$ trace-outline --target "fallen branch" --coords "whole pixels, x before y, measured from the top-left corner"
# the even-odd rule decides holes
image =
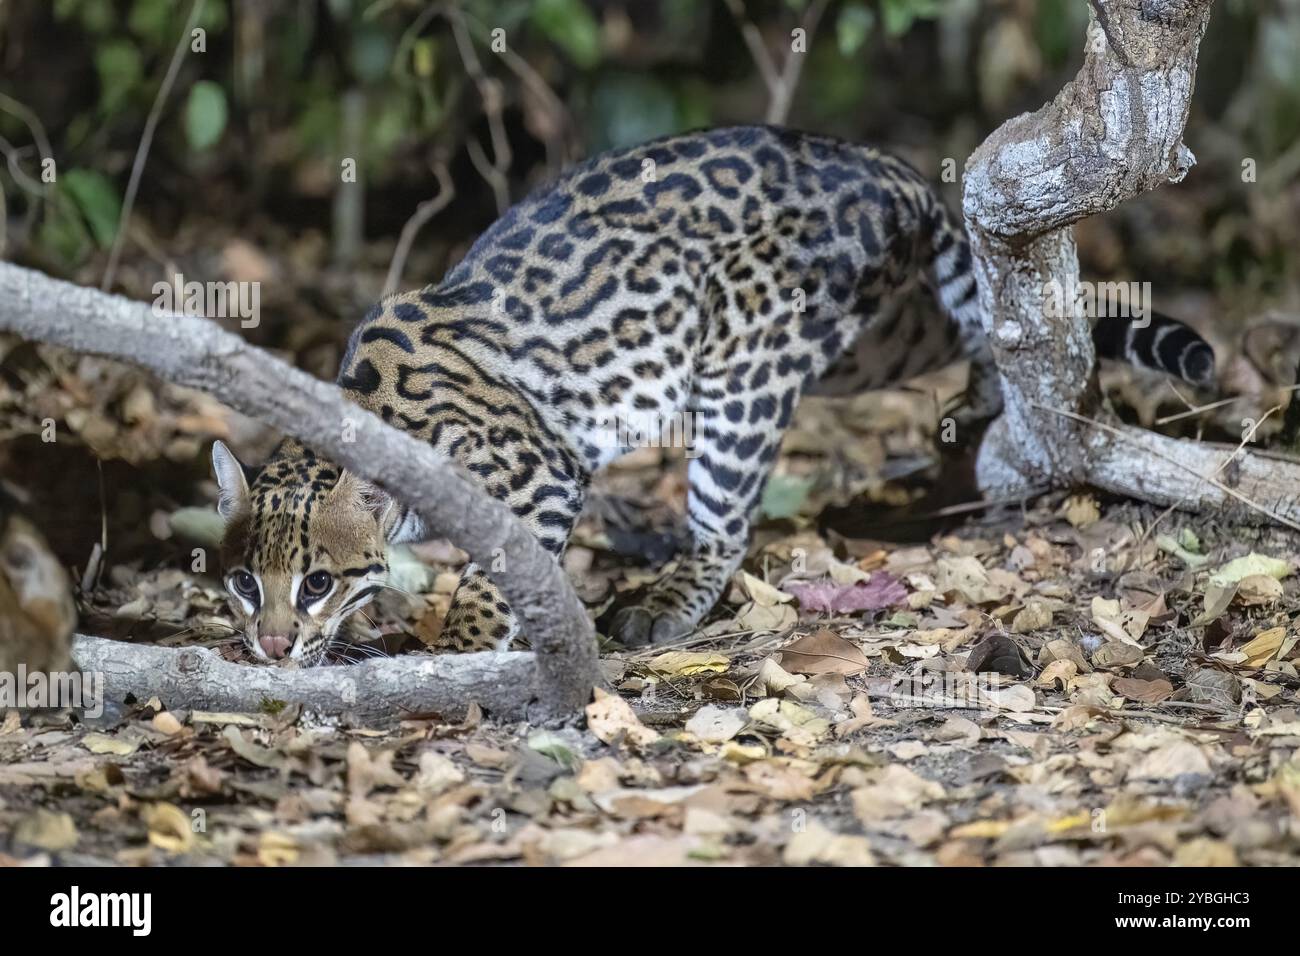
[[[373,659],[355,665],[306,668],[255,667],[229,662],[205,647],[171,648],[76,635],[71,649],[78,671],[102,675],[104,702],[122,705],[128,698],[142,702],[156,696],[169,707],[247,713],[261,712],[272,702],[300,703],[319,713],[334,715],[346,713],[373,720],[434,712],[449,718],[463,716],[470,701],[480,704],[491,716],[507,719],[524,719],[538,691],[535,655],[521,652],[483,652],[460,655],[412,656]]]
[[[1055,99],[1036,112],[1013,118],[989,136],[968,161],[963,186],[963,210],[972,245],[981,306],[1001,377],[1005,411],[984,436],[977,462],[977,481],[985,497],[1004,497],[1042,485],[1092,484],[1117,493],[1195,511],[1214,510],[1236,520],[1293,524],[1300,516],[1294,492],[1300,488],[1300,466],[1242,451],[1228,468],[1224,449],[1119,426],[1105,405],[1097,382],[1089,322],[1077,299],[1054,311],[1060,292],[1081,288],[1072,225],[1164,183],[1180,181],[1196,160],[1181,140],[1193,92],[1199,47],[1213,0],[1088,0],[1091,12],[1083,67]]]
[[[1087,420],[1067,411],[1051,410],[1098,430],[1087,438],[1090,458],[1090,482],[1101,488],[1123,494],[1134,494],[1129,489],[1136,485],[1142,490],[1138,497],[1150,502],[1196,512],[1213,511],[1226,519],[1245,523],[1266,520],[1300,531],[1300,487],[1296,483],[1296,464],[1253,455],[1243,447],[1174,439],[1143,429]],[[1134,475],[1135,454],[1143,459],[1152,458],[1170,467],[1153,469],[1144,468]],[[1232,485],[1219,476],[1231,471]]]
[[[28,339],[136,364],[169,382],[207,392],[228,406],[298,438],[319,453],[375,483],[416,510],[431,528],[456,543],[489,572],[515,611],[536,655],[538,703],[547,715],[573,714],[585,704],[598,677],[596,647],[590,619],[557,562],[502,502],[490,498],[448,460],[427,446],[345,399],[339,389],[281,361],[205,319],[155,312],[146,304],[67,283],[11,264],[0,263],[0,328]],[[449,657],[442,667],[482,676],[484,668],[468,655]],[[491,682],[459,685],[483,694],[492,690]]]

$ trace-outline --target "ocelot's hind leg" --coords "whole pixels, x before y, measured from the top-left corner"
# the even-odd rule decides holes
[[[747,553],[751,513],[757,505],[778,450],[784,421],[777,422],[777,402],[771,394],[753,395],[744,403],[718,381],[715,393],[706,396],[694,413],[696,436],[689,465],[688,522],[691,538],[691,549],[679,557],[675,568],[649,588],[622,595],[599,621],[600,630],[629,647],[670,640],[691,631],[716,602]],[[736,403],[746,406],[740,422],[736,422]],[[750,414],[750,402],[757,402],[761,415]],[[795,391],[784,403],[792,408]]]

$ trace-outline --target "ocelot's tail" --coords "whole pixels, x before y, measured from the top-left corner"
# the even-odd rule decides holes
[[[1203,387],[1213,386],[1215,379],[1215,357],[1211,346],[1195,331],[1180,321],[1151,311],[1145,320],[1131,318],[1109,317],[1098,319],[1093,327],[1094,345],[1099,356],[1127,362],[1133,365],[1170,373],[1192,384]]]
[[[1145,319],[1109,317],[1096,321],[1093,328],[1094,343],[1099,357],[1121,360],[1136,366],[1170,373],[1192,384],[1203,387],[1213,385],[1215,376],[1215,358],[1212,348],[1202,337],[1181,321],[1149,311]],[[991,366],[983,328],[969,242],[962,226],[937,196],[930,194],[931,205],[928,210],[930,259],[927,265],[928,280],[942,309],[960,329],[966,356],[976,363]]]

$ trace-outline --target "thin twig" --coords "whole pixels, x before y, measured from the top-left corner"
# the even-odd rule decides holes
[[[432,197],[422,202],[402,228],[387,274],[383,290],[383,296],[391,295],[397,290],[410,249],[419,230],[434,216],[450,203],[456,193],[444,158],[438,155],[433,162],[433,170],[439,186],[438,192]]]
[[[515,74],[542,104],[552,117],[554,127],[560,131],[558,136],[546,136],[547,163],[552,172],[556,172],[570,160],[575,125],[572,116],[564,103],[535,68],[524,58],[507,46],[498,54],[506,67]],[[464,12],[465,20],[482,43],[490,34],[488,26],[468,12]]]
[[[779,69],[764,42],[760,31],[746,13],[742,0],[726,0],[726,5],[739,29],[769,94],[769,102],[764,121],[775,126],[786,122],[801,75],[805,55],[790,50]],[[800,23],[806,41],[810,42],[827,5],[827,0],[813,0],[806,9]]]
[[[178,42],[158,93],[146,121],[145,128],[138,146],[119,216],[117,227],[100,288],[105,292],[111,288],[117,268],[126,231],[125,225],[129,218],[135,200],[143,170],[156,128],[164,105],[178,74],[180,66],[190,45],[190,37],[207,0],[194,0],[186,25]]]
[[[24,104],[3,93],[0,93],[0,110],[16,117],[26,125],[31,133],[41,155],[42,162],[53,156],[52,146],[38,116]]]
[[[1186,411],[1172,414],[1154,420],[1154,425],[1161,426],[1205,413],[1240,401],[1243,396],[1234,396],[1199,406],[1189,406]]]
[[[446,16],[452,28],[454,38],[466,72],[478,89],[488,123],[494,159],[490,164],[480,144],[472,137],[467,140],[467,150],[476,169],[493,190],[499,215],[503,215],[510,206],[507,172],[512,160],[512,154],[505,128],[502,113],[503,96],[500,82],[487,75],[479,60],[461,11],[455,5],[447,7]]]

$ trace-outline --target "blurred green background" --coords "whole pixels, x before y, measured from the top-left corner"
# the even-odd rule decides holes
[[[812,0],[473,0],[451,5],[401,0],[205,0],[199,19],[205,50],[186,52],[160,113],[113,286],[138,296],[174,268],[191,278],[274,278],[263,342],[302,347],[288,323],[304,314],[354,318],[379,292],[401,228],[420,202],[438,193],[436,169],[447,169],[455,195],[419,232],[404,271],[405,287],[436,281],[501,206],[582,155],[688,128],[763,120],[770,99],[735,12],[755,28],[779,65]],[[1185,183],[1139,200],[1079,232],[1084,268],[1095,276],[1140,278],[1203,319],[1244,318],[1270,308],[1296,309],[1300,150],[1300,0],[1218,0],[1204,44],[1187,142],[1200,161]],[[193,5],[187,0],[11,0],[0,7],[0,179],[5,205],[4,255],[89,284],[100,284],[138,144]],[[945,157],[962,167],[969,152],[1004,119],[1049,100],[1081,63],[1087,0],[842,0],[826,4],[811,37],[787,124],[879,144],[907,156],[938,183]],[[342,158],[357,159],[359,188],[341,186]],[[40,184],[43,151],[57,162],[55,183]],[[959,185],[940,186],[955,207]]]

